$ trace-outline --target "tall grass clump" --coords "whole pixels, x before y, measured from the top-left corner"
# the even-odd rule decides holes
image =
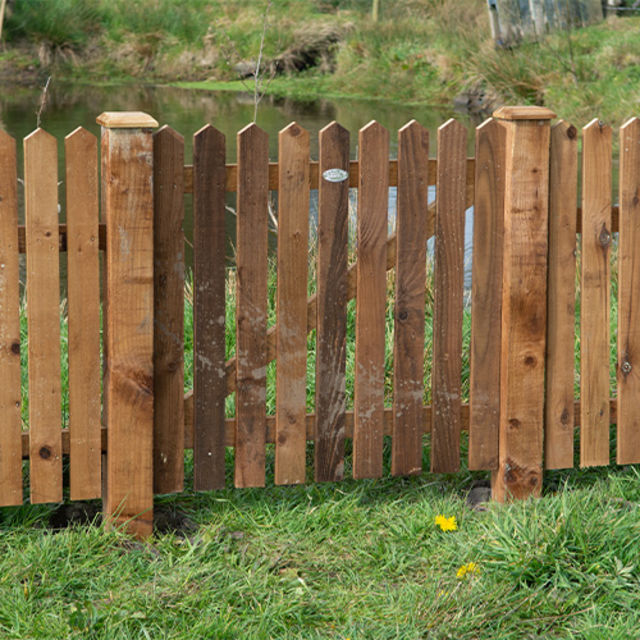
[[[100,30],[103,14],[99,4],[91,0],[16,0],[11,13],[6,22],[6,32],[9,39],[27,38],[36,42],[42,42],[59,47],[77,47],[85,44],[92,35]]]

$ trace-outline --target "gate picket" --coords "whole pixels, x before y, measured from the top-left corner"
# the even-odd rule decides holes
[[[498,469],[498,458],[500,404],[500,366],[503,234],[505,128],[495,119],[488,119],[476,129],[476,152],[473,239],[470,382],[469,469],[476,470]]]
[[[609,464],[609,429],[610,423],[609,400],[609,260],[611,240],[611,128],[595,118],[583,130],[582,181],[581,315],[580,319],[581,333],[581,412],[580,463],[582,467]]]
[[[458,470],[460,458],[460,432],[462,333],[464,270],[464,241],[467,132],[465,127],[453,119],[439,127],[437,145],[438,167],[435,238],[432,391],[432,449],[431,472],[454,472]]]
[[[306,466],[306,381],[307,343],[307,298],[309,211],[309,134],[296,123],[292,123],[279,133],[278,233],[277,320],[276,332],[277,340],[277,359],[275,477],[275,484],[296,484],[305,482]]]
[[[640,202],[638,198],[640,191],[640,120],[632,117],[620,130],[620,194],[618,276],[618,347],[617,440],[617,464],[640,463],[640,439],[638,435],[640,427],[640,377],[635,365],[640,366],[637,356],[640,352],[640,308],[637,293],[640,286],[640,261],[634,255],[640,248]]]
[[[0,130],[0,311],[0,396],[0,505],[20,505],[23,501],[21,427],[21,386],[19,292],[19,262],[17,184],[16,141]]]
[[[58,502],[62,500],[62,453],[60,357],[60,291],[58,235],[57,142],[55,138],[40,128],[24,139],[25,219],[26,228],[27,270],[26,293],[27,297],[30,452],[30,487],[32,503]]]
[[[267,266],[268,150],[268,135],[254,123],[239,131],[237,138],[238,170],[237,215],[237,313],[236,374],[237,378],[236,407],[237,424],[236,434],[235,483],[237,487],[256,487],[265,485],[267,326]]]
[[[388,168],[389,132],[377,122],[373,121],[359,131],[359,153],[360,159],[358,191],[358,220],[356,325],[354,400],[353,478],[367,478],[382,477],[383,420],[384,410],[384,368],[385,350],[386,250],[389,172]]]
[[[397,240],[394,363],[394,416],[392,446],[392,475],[412,475],[422,472],[422,438],[425,427],[422,423],[424,384],[425,285],[426,277],[426,217],[424,213],[428,206],[428,176],[429,144],[428,131],[414,120],[403,127],[398,134],[398,172],[396,232]]]
[[[83,128],[79,128],[65,138],[66,176],[67,259],[68,325],[70,468],[70,496],[73,501],[97,498],[101,496],[101,414],[100,391],[101,373],[100,350],[100,285],[98,235],[99,210],[98,197],[97,139]]]
[[[223,488],[225,484],[225,447],[224,436],[226,383],[225,376],[225,271],[226,267],[225,192],[225,162],[226,144],[224,135],[208,124],[195,134],[193,150],[194,162],[194,390],[195,397],[194,418],[194,489],[201,490]]]
[[[574,375],[575,363],[574,348],[576,249],[577,171],[577,133],[576,128],[561,120],[551,129],[549,203],[549,231],[547,332],[544,460],[546,468],[567,468],[573,466],[574,430]]]
[[[338,169],[349,172],[349,132],[334,121],[320,131],[319,138],[319,174],[317,288],[316,412],[315,433],[315,481],[337,481],[342,479],[344,474],[345,402],[347,274],[348,226],[348,201],[349,189],[348,180],[330,181],[322,177],[326,170]]]
[[[154,493],[166,493],[182,491],[184,483],[184,458],[179,445],[184,439],[184,368],[183,363],[184,339],[184,238],[182,229],[184,214],[184,188],[183,184],[184,138],[168,126],[163,126],[154,136],[154,367],[154,432],[153,457]]]

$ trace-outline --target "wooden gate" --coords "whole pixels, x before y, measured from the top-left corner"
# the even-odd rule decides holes
[[[224,135],[208,124],[193,136],[193,164],[185,164],[183,136],[141,113],[107,113],[100,115],[102,179],[100,215],[96,139],[81,128],[65,139],[65,225],[58,218],[57,142],[41,129],[24,140],[25,226],[19,225],[15,141],[0,134],[0,505],[21,504],[23,499],[23,460],[28,460],[31,502],[61,501],[68,455],[70,499],[103,497],[106,517],[143,537],[151,532],[153,495],[184,490],[184,450],[193,449],[193,488],[205,491],[225,487],[230,446],[234,448],[233,481],[236,487],[263,487],[272,444],[276,484],[380,477],[384,471],[384,438],[391,435],[388,465],[393,476],[421,473],[427,451],[431,472],[457,472],[468,441],[468,468],[491,470],[496,499],[540,494],[543,468],[573,467],[574,425],[580,425],[580,464],[609,463],[609,424],[618,420],[618,463],[638,462],[636,353],[640,347],[633,291],[640,276],[632,251],[637,243],[640,129],[635,118],[621,129],[620,206],[611,207],[611,128],[595,120],[583,129],[582,202],[578,209],[578,131],[543,108],[504,107],[476,130],[475,157],[467,158],[467,129],[452,119],[439,128],[435,142],[415,120],[398,131],[397,159],[390,160],[390,133],[374,120],[358,132],[358,159],[350,160],[350,134],[335,122],[320,130],[318,160],[310,159],[310,134],[294,122],[278,134],[278,162],[269,162],[268,135],[253,123],[237,134],[237,163],[227,164]],[[193,389],[184,392],[185,247],[183,229],[185,194],[193,201]],[[610,256],[618,214],[618,400],[610,400]],[[465,299],[465,211],[474,206],[470,331]],[[577,249],[580,257],[580,396],[577,400],[574,349]],[[68,340],[62,352],[59,255],[66,255]],[[234,261],[229,263],[225,227],[231,197],[237,218]],[[309,198],[318,202],[317,245],[309,254]],[[277,249],[269,249],[269,208],[277,192]],[[20,255],[26,251],[26,311],[20,293]],[[395,229],[388,235],[389,190],[396,201]],[[349,218],[357,220],[356,243],[349,240]],[[276,397],[272,413],[267,410],[267,395]],[[435,252],[427,252],[427,239],[434,237]]]

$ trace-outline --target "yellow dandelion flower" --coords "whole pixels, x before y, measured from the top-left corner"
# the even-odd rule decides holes
[[[435,524],[440,527],[442,531],[454,531],[458,529],[457,524],[455,516],[447,517],[441,514],[435,517]]]
[[[458,579],[462,579],[466,578],[468,574],[477,574],[479,571],[477,564],[473,562],[470,562],[462,566],[461,565],[457,571],[456,576]]]

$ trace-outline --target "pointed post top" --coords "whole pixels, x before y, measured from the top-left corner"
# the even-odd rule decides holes
[[[640,126],[640,120],[638,117],[634,116],[630,118],[621,126],[620,130],[623,131],[636,127]]]
[[[182,135],[171,127],[169,125],[165,124],[158,130],[153,134],[154,139],[166,139],[166,138],[174,140],[179,144],[184,142],[184,139]]]
[[[295,137],[306,134],[308,136],[307,130],[300,126],[297,122],[293,121],[279,131],[279,135],[286,135],[291,137]]]
[[[83,127],[79,126],[71,132],[65,136],[65,142],[75,140],[88,140],[95,139],[94,135]]]
[[[143,112],[136,111],[124,112],[104,112],[96,118],[96,122],[103,127],[112,129],[133,128],[154,128],[158,127],[158,122],[149,115]]]
[[[611,126],[602,120],[601,121],[598,117],[594,118],[587,124],[582,128],[583,135],[596,135],[601,134],[610,136],[612,131]]]
[[[337,121],[333,120],[319,131],[319,134],[326,134],[333,131],[337,132],[336,135],[343,133],[349,134],[348,130],[338,123]]]
[[[11,143],[15,144],[15,139],[12,137],[6,132],[1,129],[0,130],[0,143],[8,144]]]
[[[556,117],[556,113],[545,107],[535,106],[502,106],[493,113],[493,117],[504,120],[550,120]]]
[[[560,119],[556,124],[552,126],[552,132],[556,135],[566,136],[565,137],[572,141],[577,141],[578,132],[575,126],[568,122],[562,119]]]
[[[412,119],[408,122],[398,130],[398,134],[410,131],[415,130],[419,131],[425,129],[416,119]]]
[[[371,132],[383,132],[388,133],[387,129],[380,124],[377,120],[373,119],[365,125],[360,129],[360,133],[364,134]]]
[[[253,122],[246,125],[245,127],[238,131],[237,135],[238,137],[255,135],[256,136],[267,136],[268,134],[254,122]]]
[[[56,138],[45,130],[39,127],[23,138],[23,144],[29,144],[33,142],[33,141],[42,140],[48,141],[50,144],[52,141],[57,144]]]

